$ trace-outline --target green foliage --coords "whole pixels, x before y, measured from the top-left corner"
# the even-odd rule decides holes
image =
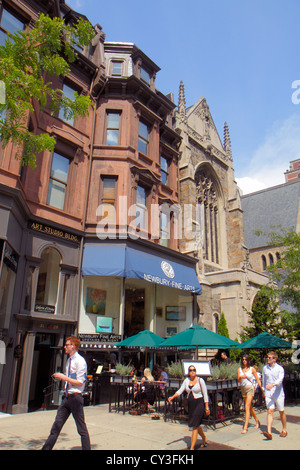
[[[240,335],[243,342],[258,335],[263,332],[268,332],[276,336],[281,332],[282,326],[280,320],[280,314],[278,308],[278,302],[274,293],[268,286],[262,286],[258,292],[253,303],[251,312],[245,309],[249,316],[249,326],[243,326],[244,333]]]
[[[222,363],[220,365],[216,365],[212,366],[212,377],[209,379],[212,380],[225,379],[232,380],[237,378],[237,373],[239,365],[238,363],[234,362],[230,364],[226,364]]]
[[[129,375],[132,370],[132,365],[130,364],[125,365],[120,363],[117,363],[115,369],[117,374],[122,376],[127,375]]]
[[[241,357],[244,352],[242,349],[235,348],[231,348],[233,349],[230,349],[230,358],[232,362],[237,362],[239,361]],[[236,337],[235,340],[236,342],[240,342],[239,341]]]
[[[232,362],[230,365],[222,363],[220,365],[216,365],[212,366],[212,377],[207,380],[218,380],[225,379],[232,380],[237,379],[238,368],[240,367],[240,362]],[[259,362],[258,367],[260,372],[263,372],[262,371],[264,364],[260,363]],[[252,364],[256,363],[252,360]]]
[[[167,370],[169,377],[179,378],[183,378],[183,373],[182,366],[181,362],[172,362],[170,363],[172,364],[167,366]]]
[[[269,234],[271,240],[270,245],[275,246],[281,245],[283,250],[277,263],[269,267],[270,276],[273,283],[270,288],[278,297],[281,302],[287,304],[289,311],[281,312],[282,320],[289,334],[290,339],[293,336],[298,339],[300,338],[300,234],[296,233],[294,229],[285,230],[281,228],[279,233],[273,232]]]
[[[94,34],[91,24],[80,19],[76,25],[70,26],[65,24],[63,19],[59,18],[52,19],[42,13],[33,27],[9,36],[4,46],[0,46],[0,79],[5,85],[5,104],[0,104],[0,139],[4,148],[11,139],[18,147],[18,155],[22,165],[30,164],[33,168],[36,164],[36,154],[47,149],[52,151],[56,141],[47,134],[35,135],[27,130],[28,113],[33,113],[37,103],[42,111],[48,105],[52,113],[57,112],[60,108],[64,109],[66,118],[82,116],[86,116],[92,103],[89,97],[76,95],[74,101],[64,96],[61,90],[54,88],[51,81],[45,81],[51,77],[68,75],[70,68],[69,64],[75,61],[77,56],[74,46],[78,42],[83,45],[88,45]]]
[[[227,325],[227,324],[224,313],[222,311],[220,319],[218,324],[217,333],[226,337],[229,338],[229,331]]]

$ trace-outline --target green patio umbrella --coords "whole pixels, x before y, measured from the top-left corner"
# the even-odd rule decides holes
[[[287,349],[293,347],[291,343],[286,341],[271,334],[266,332],[264,332],[246,341],[239,346],[240,349],[273,349],[282,348]]]
[[[168,346],[192,346],[196,347],[198,356],[198,348],[207,349],[227,349],[241,346],[239,343],[217,333],[215,333],[199,325],[194,325],[189,328],[167,339],[160,344],[161,347]]]
[[[148,348],[154,348],[160,346],[164,339],[163,338],[148,330],[144,330],[132,336],[127,338],[120,342],[116,343],[116,346],[132,347],[136,347],[145,348],[145,368],[147,365],[147,356]]]

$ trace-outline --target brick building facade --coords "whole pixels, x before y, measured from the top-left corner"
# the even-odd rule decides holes
[[[87,117],[69,121],[60,114],[52,115],[49,110],[36,110],[28,118],[28,128],[33,132],[47,132],[57,140],[54,153],[46,151],[38,155],[36,168],[21,168],[15,157],[16,149],[12,144],[0,150],[0,339],[6,345],[6,364],[0,364],[0,398],[3,411],[18,413],[40,407],[44,400],[43,392],[53,372],[64,367],[65,359],[63,347],[66,336],[74,333],[80,336],[90,373],[96,363],[110,363],[112,353],[119,354],[116,342],[146,328],[165,338],[197,322],[214,331],[221,313],[225,313],[231,337],[235,338],[245,320],[243,306],[249,308],[259,286],[266,278],[249,267],[243,232],[243,216],[234,176],[228,126],[224,132],[224,144],[220,140],[204,98],[186,110],[182,83],[177,111],[172,95],[165,96],[155,88],[155,80],[160,68],[134,44],[106,42],[101,26],[97,24],[91,44],[80,51],[68,77],[54,79],[53,85],[72,98],[74,91],[91,96],[94,106]],[[4,40],[7,32],[32,26],[40,12],[74,21],[80,16],[62,0],[25,1],[3,0],[0,4],[0,41]],[[156,359],[164,363],[170,359],[162,352]]]

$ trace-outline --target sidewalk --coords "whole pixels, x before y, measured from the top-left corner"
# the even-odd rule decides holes
[[[151,413],[138,416],[113,412],[108,413],[108,405],[85,406],[85,414],[92,445],[92,450],[118,451],[133,450],[159,451],[170,452],[185,450],[189,447],[191,432],[186,423],[164,422],[162,417],[158,420],[153,420]],[[273,440],[266,440],[262,432],[266,430],[266,410],[258,414],[262,427],[258,430],[254,429],[253,418],[246,435],[241,434],[243,423],[242,416],[224,424],[218,424],[217,429],[207,428],[206,434],[210,445],[203,450],[300,450],[300,406],[286,406],[288,437],[280,438],[281,424],[278,411],[274,412],[273,435]],[[56,410],[50,410],[16,415],[0,414],[0,450],[40,450],[48,435],[56,414]],[[77,450],[81,448],[80,438],[76,430],[74,420],[70,417],[62,430],[54,450]]]

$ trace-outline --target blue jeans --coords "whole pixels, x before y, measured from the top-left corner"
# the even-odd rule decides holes
[[[71,413],[76,423],[78,433],[81,437],[82,450],[89,450],[91,449],[89,436],[84,417],[83,405],[84,401],[83,397],[79,394],[75,395],[69,395],[68,397],[64,397],[61,404],[58,409],[55,421],[51,429],[50,434],[43,447],[42,450],[51,450],[55,444],[63,426]]]

